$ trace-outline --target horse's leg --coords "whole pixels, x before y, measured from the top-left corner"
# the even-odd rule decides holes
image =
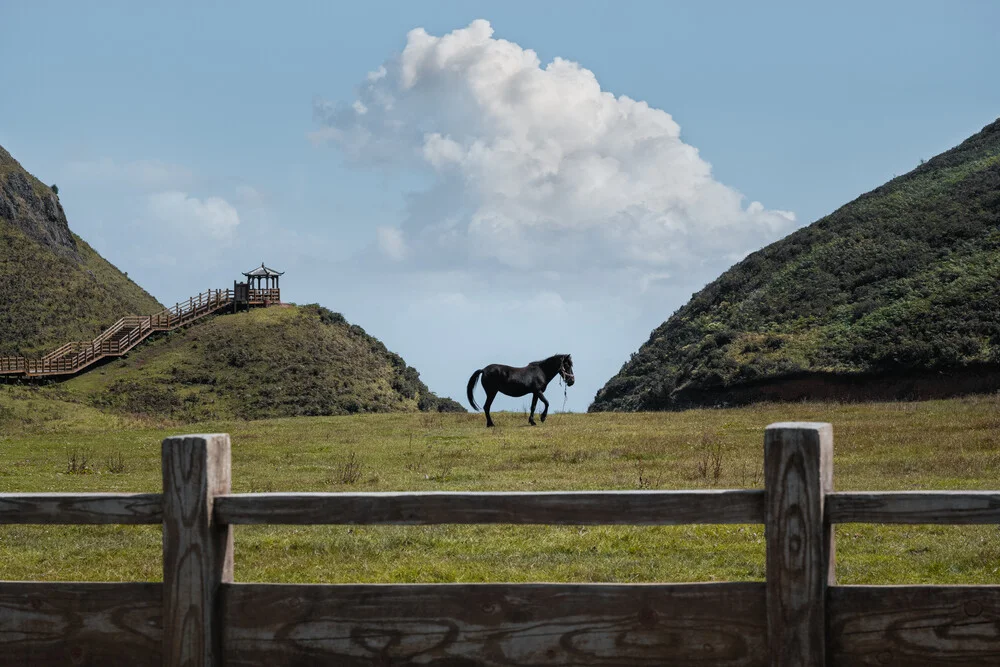
[[[529,425],[535,426],[534,414],[536,409],[539,394],[536,392],[533,396],[531,406],[531,411],[529,417]]]
[[[496,396],[497,392],[496,390],[487,393],[487,398],[484,404],[484,411],[486,416],[487,422],[486,427],[493,427],[494,425],[493,421],[490,414],[490,408]]]
[[[541,400],[544,406],[543,410],[540,416],[541,421],[543,422],[546,420],[547,414],[549,407],[549,403],[541,392],[536,392],[535,397]]]

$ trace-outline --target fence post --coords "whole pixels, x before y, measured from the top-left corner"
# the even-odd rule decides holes
[[[216,602],[219,584],[233,581],[233,540],[231,526],[215,524],[212,514],[214,496],[229,493],[231,484],[230,463],[230,439],[228,434],[181,436],[166,438],[162,444],[163,510],[163,667],[218,667],[222,664],[221,647],[221,629]]]
[[[765,432],[764,457],[766,499],[765,535],[766,541],[766,600],[769,654],[771,667],[823,667],[826,663],[825,601],[827,588],[834,580],[834,544],[832,528],[824,523],[824,496],[833,489],[833,444],[832,425],[824,423],[779,423],[768,426]]]

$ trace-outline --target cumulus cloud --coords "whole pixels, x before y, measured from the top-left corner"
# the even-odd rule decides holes
[[[644,287],[705,265],[722,268],[789,230],[796,217],[788,211],[770,210],[714,179],[709,164],[681,136],[680,127],[668,113],[642,102],[602,90],[593,72],[560,57],[543,66],[534,51],[495,37],[488,21],[480,20],[439,38],[419,28],[409,32],[404,50],[367,75],[354,101],[339,103],[318,101],[314,109],[321,126],[309,136],[316,143],[333,142],[356,165],[423,170],[432,175],[432,186],[408,196],[406,216],[399,228],[379,228],[376,243],[386,257],[448,268],[480,266],[486,261],[517,270],[550,268],[569,274],[585,270],[631,271]]]
[[[179,231],[190,236],[207,236],[213,240],[227,241],[232,239],[240,222],[237,210],[222,197],[210,197],[200,199],[178,191],[169,191],[150,195],[147,201],[148,211],[155,221],[164,225],[169,229]]]
[[[386,256],[393,260],[399,261],[405,258],[407,249],[405,241],[402,234],[399,229],[391,227],[379,227],[377,230],[379,248]]]

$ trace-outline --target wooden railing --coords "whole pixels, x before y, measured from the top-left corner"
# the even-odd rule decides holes
[[[151,316],[151,323],[154,329],[160,331],[172,329],[184,325],[232,303],[233,297],[233,289],[209,290],[194,297],[189,298],[188,302],[179,302],[174,306]]]
[[[276,303],[280,302],[280,290],[275,288],[267,288],[265,289],[249,289],[249,300],[251,304],[262,304]]]
[[[23,373],[26,365],[27,359],[23,357],[5,356],[0,356],[0,373],[5,374]]]
[[[209,290],[151,316],[127,316],[117,321],[91,341],[71,342],[64,345],[38,359],[10,356],[0,357],[0,374],[22,374],[28,377],[39,377],[74,374],[105,357],[114,357],[124,355],[154,332],[171,330],[188,324],[233,304],[234,294],[232,289],[219,290]],[[249,305],[267,305],[280,302],[280,290],[276,289],[249,290]]]
[[[163,494],[0,494],[0,524],[162,524],[163,533],[163,583],[66,583],[0,582],[0,665],[269,666],[298,665],[600,665],[946,666],[1000,664],[1000,586],[835,586],[833,523],[1000,523],[1000,492],[833,493],[832,430],[829,424],[791,423],[768,426],[764,440],[765,490],[710,491],[597,491],[530,493],[230,493],[230,438],[226,434],[171,437],[162,442]],[[470,524],[671,525],[697,523],[763,523],[766,530],[766,581],[698,584],[510,584],[294,585],[233,582],[233,526],[237,524],[356,524],[419,525]]]

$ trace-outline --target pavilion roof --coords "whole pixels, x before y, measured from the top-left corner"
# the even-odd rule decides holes
[[[283,273],[267,267],[262,262],[260,267],[254,269],[249,272],[244,272],[243,275],[250,277],[260,277],[264,276],[268,277],[284,275]]]

